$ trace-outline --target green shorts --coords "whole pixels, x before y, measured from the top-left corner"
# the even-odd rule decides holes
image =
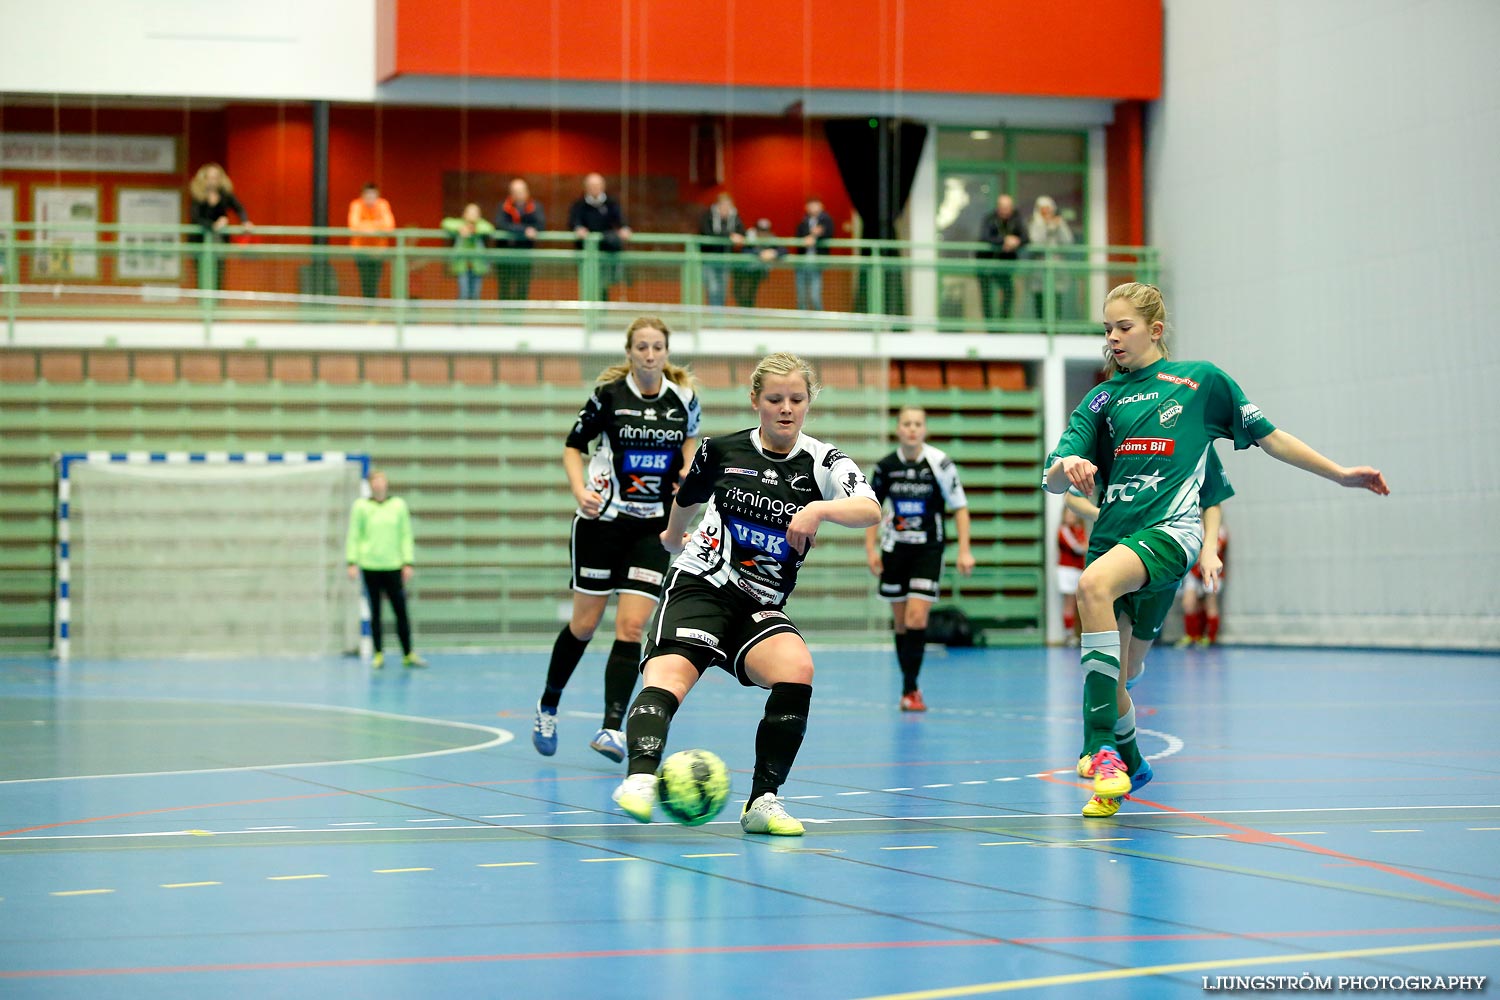
[[[1148,528],[1127,536],[1118,543],[1129,548],[1142,560],[1147,572],[1147,583],[1141,588],[1116,600],[1114,606],[1116,617],[1123,615],[1130,619],[1134,636],[1146,641],[1155,641],[1173,605],[1177,589],[1189,568],[1186,555],[1179,543],[1166,532],[1156,528]]]

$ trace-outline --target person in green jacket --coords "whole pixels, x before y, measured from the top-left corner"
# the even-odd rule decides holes
[[[485,252],[493,241],[494,225],[484,218],[478,203],[468,203],[460,216],[445,218],[442,222],[442,228],[449,233],[454,249],[449,265],[450,272],[456,276],[458,281],[459,298],[463,300],[475,300],[479,298],[484,276],[490,265]]]
[[[383,472],[375,470],[368,477],[370,497],[357,499],[352,508],[346,546],[349,579],[357,579],[362,575],[368,598],[374,652],[372,666],[376,669],[383,667],[381,608],[382,595],[390,600],[394,614],[405,667],[427,667],[427,662],[414,652],[404,589],[413,576],[414,547],[408,508],[402,499],[390,496],[388,480]]]

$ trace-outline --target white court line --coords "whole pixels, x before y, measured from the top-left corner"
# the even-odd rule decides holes
[[[599,822],[516,824],[488,826],[472,822],[452,826],[400,827],[363,827],[359,829],[306,828],[294,831],[260,832],[257,836],[294,832],[298,835],[379,832],[406,832],[488,829],[521,830],[571,830],[606,827],[637,829],[642,825],[620,817]],[[1416,806],[1344,807],[1307,807],[1280,809],[1198,810],[1179,816],[1150,813],[1130,814],[1131,818],[1190,819],[1196,816],[1281,815],[1295,814],[1473,809],[1500,810],[1500,805],[1422,805]],[[1078,819],[1078,812],[1043,814],[1002,813],[951,815],[841,817],[825,819],[804,819],[803,823],[840,824],[893,822],[1028,821],[1046,819]],[[0,838],[0,844],[25,841],[73,840],[202,835],[223,836],[249,836],[248,830],[182,830],[162,832],[16,836]],[[1177,839],[1226,838],[1231,834],[1173,835]],[[703,826],[739,826],[738,819],[709,822]],[[1169,834],[1168,830],[1149,827],[1131,827],[1142,832]],[[670,828],[678,826],[666,820],[645,825]],[[1494,827],[1473,830],[1500,830]]]
[[[473,730],[492,734],[492,738],[486,742],[468,746],[395,755],[342,760],[272,763],[227,767],[28,778],[0,780],[0,785],[88,780],[257,771],[379,763],[427,758],[482,750],[505,744],[514,739],[514,733],[493,727],[458,721],[406,715],[356,707],[280,702],[245,702],[216,699],[158,698],[122,698],[118,699],[85,699],[138,703],[211,704],[253,709],[270,707],[295,709],[306,712],[321,711],[370,716],[380,718]]]

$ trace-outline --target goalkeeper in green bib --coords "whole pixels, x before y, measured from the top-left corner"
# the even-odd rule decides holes
[[[1112,289],[1105,301],[1106,360],[1116,373],[1078,404],[1059,442],[1044,464],[1044,487],[1053,494],[1073,489],[1088,497],[1100,486],[1099,512],[1077,594],[1082,635],[1084,753],[1077,766],[1080,777],[1092,777],[1094,794],[1084,809],[1085,816],[1109,816],[1119,809],[1119,800],[1149,779],[1150,770],[1135,743],[1135,709],[1125,684],[1154,639],[1171,604],[1171,594],[1198,557],[1203,541],[1202,502],[1214,440],[1224,438],[1237,450],[1256,445],[1276,459],[1344,486],[1386,495],[1390,492],[1379,469],[1338,465],[1292,435],[1275,427],[1222,370],[1207,362],[1169,360],[1165,342],[1166,308],[1157,287],[1129,282]],[[1128,625],[1131,635],[1122,672],[1122,638]]]

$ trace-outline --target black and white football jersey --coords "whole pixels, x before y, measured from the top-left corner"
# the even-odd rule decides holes
[[[675,499],[680,506],[707,505],[673,568],[724,586],[733,586],[767,607],[781,607],[791,593],[805,556],[794,551],[786,538],[786,528],[793,516],[813,501],[859,496],[877,499],[857,464],[836,448],[803,434],[786,458],[772,457],[761,446],[758,427],[703,441]]]
[[[598,520],[608,521],[618,517],[663,518],[683,465],[683,442],[698,436],[701,414],[700,403],[692,389],[664,379],[659,393],[650,399],[642,395],[632,375],[599,385],[579,413],[578,419],[565,444],[585,454],[594,438],[600,439],[586,469],[587,484],[605,499]]]
[[[954,461],[941,450],[925,445],[917,459],[911,463],[904,459],[899,448],[876,464],[871,486],[882,505],[888,497],[893,511],[883,522],[882,551],[891,552],[897,545],[941,548],[945,543],[943,515],[967,507],[967,502]]]

